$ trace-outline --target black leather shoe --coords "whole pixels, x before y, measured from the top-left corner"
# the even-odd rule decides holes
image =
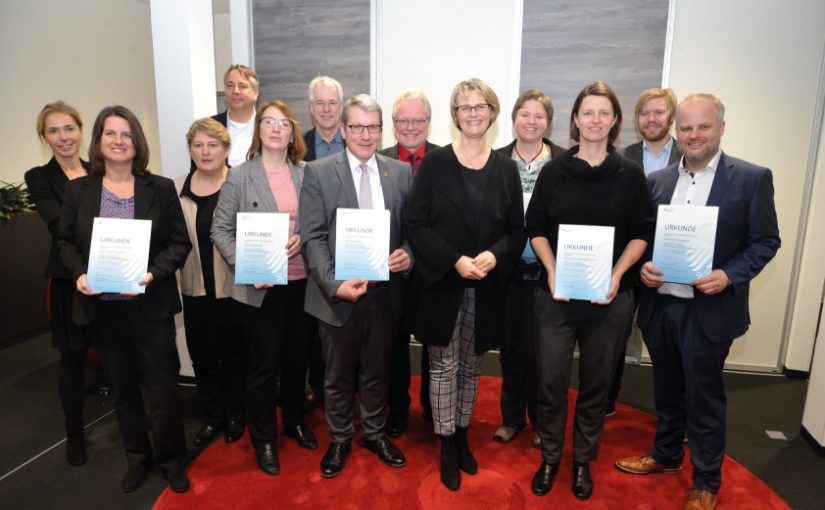
[[[304,409],[306,412],[311,411],[320,406],[323,401],[323,391],[310,388],[305,392]]]
[[[87,456],[85,436],[85,432],[82,423],[70,424],[66,423],[66,459],[69,465],[76,467],[84,464],[87,460]]]
[[[402,435],[405,431],[408,419],[408,414],[390,414],[387,425],[386,430],[386,434],[392,438],[396,438]]]
[[[127,470],[123,478],[121,486],[124,493],[129,493],[134,491],[141,486],[146,476],[149,467],[145,464],[140,464],[138,465],[130,465]]]
[[[244,432],[244,423],[240,421],[231,420],[226,423],[224,434],[224,438],[226,443],[232,443],[238,440],[243,436]]]
[[[274,448],[274,444],[266,443],[255,448],[256,452],[256,462],[259,469],[268,475],[273,476],[280,473],[280,467],[277,455]]]
[[[177,493],[186,493],[190,488],[190,482],[185,472],[180,469],[172,469],[168,470],[164,470],[164,475],[171,490]]]
[[[558,470],[558,464],[553,465],[546,463],[542,463],[532,480],[531,489],[534,494],[542,496],[548,493],[551,489]]]
[[[318,448],[317,439],[309,428],[304,424],[297,424],[296,426],[285,429],[284,434],[288,437],[295,439],[299,446],[308,450],[314,450]]]
[[[403,454],[386,436],[382,435],[377,439],[373,440],[369,440],[364,437],[361,438],[359,444],[377,455],[381,461],[392,467],[399,468],[406,465],[406,460]]]
[[[583,463],[573,462],[573,477],[572,492],[577,499],[584,500],[588,499],[592,495],[593,489],[593,483],[590,474],[588,462]]]
[[[194,442],[194,446],[197,448],[201,448],[206,446],[212,442],[218,434],[220,428],[214,425],[206,424],[200,430],[195,437]]]
[[[340,474],[345,465],[345,461],[351,450],[351,439],[344,442],[332,442],[321,461],[321,470],[323,478],[331,478]]]

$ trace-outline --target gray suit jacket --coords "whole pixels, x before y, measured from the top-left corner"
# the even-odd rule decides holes
[[[640,164],[645,171],[645,175],[649,175],[650,173],[660,169],[644,169],[643,154],[643,140],[625,147],[624,152],[624,157],[625,157]],[[682,156],[682,154],[677,145],[674,138],[673,145],[668,162],[668,166],[679,162]]]
[[[236,232],[236,213],[241,212],[279,212],[275,198],[272,194],[260,155],[253,159],[231,169],[221,190],[211,229],[211,239],[229,266],[224,289],[229,296],[240,302],[257,307],[261,306],[267,289],[256,289],[251,285],[236,285],[234,281]],[[300,191],[304,161],[295,166],[290,161],[288,164],[296,192],[300,197]],[[299,233],[299,222],[295,223],[295,233]]]
[[[310,274],[307,284],[305,303],[306,312],[331,325],[339,327],[348,322],[354,303],[338,299],[335,295],[342,281],[334,279],[335,269],[336,222],[338,208],[358,208],[357,194],[346,150],[339,154],[311,162],[306,167],[299,205],[303,229],[302,248]],[[412,253],[403,234],[402,224],[403,212],[410,189],[412,177],[409,164],[376,155],[385,208],[391,211],[390,245],[388,254],[400,247],[408,253],[412,262]],[[403,275],[390,273],[390,283],[395,317],[400,318],[403,305]]]

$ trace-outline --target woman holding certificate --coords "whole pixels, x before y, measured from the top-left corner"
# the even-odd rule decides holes
[[[212,226],[212,240],[230,266],[225,288],[231,297],[240,303],[240,311],[248,353],[245,399],[246,416],[258,466],[267,475],[277,475],[281,469],[276,452],[277,426],[275,392],[278,375],[281,370],[281,406],[286,435],[295,439],[301,447],[312,450],[318,447],[317,440],[303,421],[303,404],[308,347],[316,327],[313,318],[304,312],[307,270],[300,252],[300,237],[298,233],[298,200],[306,151],[299,123],[293,111],[282,101],[274,100],[259,107],[256,117],[253,141],[248,153],[249,160],[231,171],[221,191]],[[287,258],[287,276],[285,284],[273,285],[269,283],[237,284],[240,264],[250,262],[240,260],[240,245],[249,234],[267,237],[282,234],[285,240],[283,249]],[[243,230],[245,235],[239,235],[241,217],[259,215],[263,213],[288,213],[288,222],[283,223],[284,232]],[[256,216],[266,221],[267,216]]]
[[[87,327],[113,386],[115,411],[119,422],[129,467],[122,481],[123,492],[132,492],[141,485],[153,460],[160,467],[172,490],[184,493],[190,486],[184,470],[185,448],[181,399],[177,389],[179,366],[174,315],[182,310],[174,274],[183,264],[191,247],[179,201],[172,180],[148,173],[149,149],[139,121],[131,111],[121,105],[103,108],[96,119],[89,151],[92,175],[68,182],[60,220],[58,242],[61,260],[75,281],[77,290],[73,315],[76,323]],[[135,261],[149,271],[141,271],[137,291],[101,293],[92,274],[99,273],[111,278],[118,276],[119,262],[128,262],[132,254],[147,249],[149,259]],[[129,245],[96,263],[91,256],[106,243]],[[115,235],[101,236],[94,231],[113,219],[123,226]],[[139,230],[151,228],[148,244],[139,242]],[[146,421],[151,422],[153,445],[149,440]]]
[[[526,216],[527,231],[533,248],[542,265],[542,274],[534,303],[539,382],[538,417],[541,440],[542,464],[532,480],[532,491],[539,496],[549,492],[560,465],[567,413],[567,397],[574,347],[579,346],[579,394],[576,403],[573,444],[573,494],[579,499],[588,499],[594,490],[588,463],[596,457],[605,414],[608,392],[633,312],[632,288],[634,275],[630,269],[643,253],[652,234],[653,225],[649,218],[650,200],[643,171],[639,165],[620,156],[612,145],[619,133],[622,117],[619,101],[614,92],[602,81],[584,87],[575,101],[570,119],[570,137],[579,143],[545,167],[538,177]],[[598,262],[604,266],[604,284],[591,300],[570,299],[561,282],[587,282]],[[564,275],[557,263],[564,254],[558,250],[582,250],[577,256],[578,272]],[[595,228],[609,239],[601,243],[580,233]],[[579,232],[579,239],[575,242],[559,242],[560,233]]]
[[[84,399],[84,363],[87,347],[87,341],[80,328],[72,322],[72,306],[75,290],[71,275],[63,266],[59,258],[57,243],[58,224],[66,184],[72,180],[86,175],[90,164],[80,159],[80,148],[83,140],[81,119],[77,110],[61,101],[45,105],[37,117],[37,129],[41,139],[50,146],[53,156],[46,165],[34,168],[25,173],[25,180],[32,200],[38,213],[46,224],[52,237],[46,275],[49,279],[49,307],[51,319],[52,345],[60,351],[60,361],[58,377],[58,392],[63,410],[66,433],[66,461],[73,466],[81,466],[87,458],[82,411]]]
[[[435,432],[441,440],[441,480],[448,489],[457,490],[460,485],[460,470],[474,475],[478,468],[468,444],[468,428],[477,394],[482,360],[485,351],[496,347],[505,334],[504,312],[507,283],[523,249],[525,241],[522,194],[517,166],[511,159],[491,150],[485,136],[500,111],[498,97],[482,80],[472,79],[460,83],[453,89],[451,115],[461,135],[456,143],[428,153],[421,163],[407,204],[406,225],[417,266],[414,283],[417,287],[416,338],[427,346],[430,357],[430,391]]]
[[[194,122],[186,135],[190,156],[196,167],[194,171],[175,180],[189,235],[193,248],[180,272],[179,280],[184,310],[183,317],[188,351],[193,362],[199,398],[205,415],[205,423],[193,440],[196,447],[206,446],[223,430],[226,443],[234,442],[242,436],[244,428],[243,401],[244,380],[246,371],[246,357],[237,302],[231,299],[224,286],[227,276],[227,264],[210,239],[212,222],[220,191],[228,172],[226,161],[231,143],[230,136],[225,127],[214,119],[204,118]]]

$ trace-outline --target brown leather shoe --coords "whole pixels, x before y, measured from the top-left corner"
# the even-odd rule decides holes
[[[703,490],[692,488],[689,495],[682,510],[714,510],[717,498],[716,494]]]
[[[644,475],[657,473],[674,474],[679,473],[682,469],[682,465],[664,465],[657,462],[649,455],[644,456],[630,457],[619,459],[615,464],[617,469],[626,473]]]

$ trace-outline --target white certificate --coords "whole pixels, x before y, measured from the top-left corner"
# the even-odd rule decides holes
[[[362,278],[374,281],[389,281],[390,210],[357,209],[337,208],[335,259],[335,280],[347,280],[355,278]]]
[[[712,268],[718,213],[718,206],[681,206],[659,205],[657,217],[652,264],[663,271],[662,278],[667,282],[687,284],[710,273]]]
[[[259,284],[288,285],[288,262],[286,247],[289,237],[289,213],[254,213],[238,212],[236,219],[236,243],[235,284]]]
[[[137,284],[147,274],[152,221],[148,220],[108,218],[95,217],[93,224],[89,262],[87,272],[87,282],[92,291],[114,293],[126,292],[131,293],[145,293],[145,286]]]
[[[600,226],[560,224],[559,228],[555,274],[555,297],[591,301],[606,301],[611,284],[614,234],[614,227]]]

